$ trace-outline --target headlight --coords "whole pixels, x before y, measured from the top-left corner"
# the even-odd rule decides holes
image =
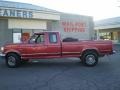
[[[4,47],[1,47],[1,51],[4,51]]]

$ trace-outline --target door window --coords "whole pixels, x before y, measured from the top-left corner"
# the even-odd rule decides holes
[[[38,36],[36,40],[36,43],[44,43],[44,34],[42,34]]]

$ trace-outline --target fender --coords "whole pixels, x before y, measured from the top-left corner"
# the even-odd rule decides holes
[[[83,47],[81,55],[87,50],[94,50],[99,54],[100,54],[99,49],[95,47],[91,46],[87,46]]]
[[[9,53],[16,53],[21,56],[21,53],[17,50],[11,49],[4,52],[5,56],[6,55]]]

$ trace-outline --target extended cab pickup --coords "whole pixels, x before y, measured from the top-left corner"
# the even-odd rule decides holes
[[[24,62],[30,60],[28,59],[33,59],[56,58],[73,57],[80,58],[83,64],[87,66],[95,66],[98,62],[98,58],[101,56],[108,55],[113,53],[113,49],[112,46],[113,46],[111,41],[107,41],[99,40],[100,41],[90,40],[74,41],[68,42],[70,41],[64,42],[61,41],[59,32],[42,32],[40,33],[35,33],[26,43],[8,44],[3,47],[1,47],[2,55],[6,56],[5,57],[6,63],[7,66],[11,68],[16,67],[22,63],[20,62]]]

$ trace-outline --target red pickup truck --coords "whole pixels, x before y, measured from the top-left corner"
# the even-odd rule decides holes
[[[1,47],[2,55],[3,56],[5,56],[6,64],[8,67],[13,68],[18,66],[22,63],[20,62],[26,62],[30,60],[28,59],[35,59],[54,58],[58,58],[73,57],[80,58],[83,64],[87,66],[95,66],[98,62],[98,58],[101,56],[112,54],[113,54],[112,41],[105,41],[101,40],[97,41],[93,40],[73,41],[68,40],[61,41],[59,32],[42,32],[40,33],[35,33],[26,43],[12,44],[8,44],[3,47]]]

